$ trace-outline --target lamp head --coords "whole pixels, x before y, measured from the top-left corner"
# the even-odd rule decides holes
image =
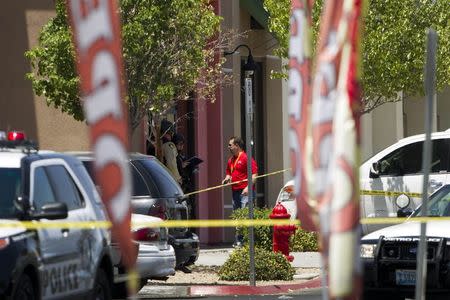
[[[257,66],[255,62],[251,53],[250,51],[249,53],[246,64],[243,67],[245,72],[246,71],[255,71],[257,68]]]

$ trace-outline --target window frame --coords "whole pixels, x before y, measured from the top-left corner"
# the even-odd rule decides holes
[[[68,173],[70,178],[72,179],[76,187],[79,191],[81,193],[83,206],[75,209],[82,209],[86,207],[86,202],[89,197],[83,186],[68,162],[62,158],[48,158],[50,159],[45,159],[34,161],[30,164],[30,175],[29,179],[30,185],[30,192],[29,190],[30,196],[30,205],[34,207],[34,182],[35,172],[36,168],[49,166],[56,165],[62,165]],[[59,199],[55,199],[59,202],[62,203]],[[52,186],[53,193],[55,193]]]

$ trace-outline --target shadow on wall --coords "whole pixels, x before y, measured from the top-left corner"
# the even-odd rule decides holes
[[[36,41],[42,22],[38,20],[40,12],[45,11],[54,11],[54,0],[22,0],[20,1],[3,1],[0,11],[0,40],[2,44],[0,48],[0,64],[2,67],[0,74],[0,130],[7,130],[11,129],[24,130],[30,139],[37,140],[38,134],[36,117],[35,98],[30,81],[25,78],[25,74],[31,71],[28,60],[24,56],[24,52],[30,48],[29,41]],[[29,32],[33,32],[36,36],[29,36]]]

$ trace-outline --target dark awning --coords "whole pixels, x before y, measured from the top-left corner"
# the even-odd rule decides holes
[[[263,4],[263,0],[240,0],[240,6],[248,11],[249,14],[262,26],[266,29],[267,29],[268,25],[268,18],[269,14],[268,13],[264,8]]]

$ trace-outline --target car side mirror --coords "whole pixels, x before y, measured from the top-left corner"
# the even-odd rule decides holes
[[[52,220],[59,219],[63,219],[67,218],[68,214],[68,209],[66,203],[56,202],[55,203],[51,203],[43,205],[40,212],[32,215],[33,220],[34,219],[47,219]]]
[[[188,198],[184,193],[180,195],[181,194],[176,193],[175,195],[178,203],[181,203],[182,202]]]
[[[378,161],[377,161],[373,163],[372,164],[369,174],[369,178],[378,178],[379,176],[380,169],[380,165]]]
[[[413,213],[413,210],[409,208],[402,208],[397,211],[397,217],[401,218],[408,217]]]
[[[24,196],[20,196],[15,199],[14,204],[16,208],[21,214],[26,215],[28,212],[30,208],[29,200],[28,197]]]

